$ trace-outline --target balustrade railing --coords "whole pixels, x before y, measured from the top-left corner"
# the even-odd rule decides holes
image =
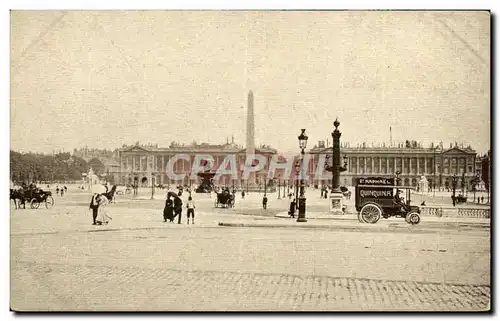
[[[490,212],[491,212],[489,208],[463,208],[451,207],[429,206],[420,206],[421,214],[422,216],[451,217],[460,217],[483,218],[490,218]]]

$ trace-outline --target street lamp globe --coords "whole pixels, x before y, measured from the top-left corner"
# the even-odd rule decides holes
[[[307,147],[307,143],[308,137],[309,136],[305,135],[305,130],[307,129],[301,129],[301,133],[298,137],[300,150],[301,149],[305,149]]]

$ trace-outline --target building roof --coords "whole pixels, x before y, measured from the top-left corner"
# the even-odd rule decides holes
[[[124,148],[119,151],[123,152],[142,151],[149,152],[158,152],[181,153],[211,153],[215,152],[232,153],[245,153],[247,148],[242,148],[241,146],[231,143],[217,145],[213,144],[201,143],[203,144],[180,145],[166,148],[162,148],[153,146],[143,146],[139,145],[131,146]],[[277,153],[277,150],[272,148],[268,146],[263,146],[255,148],[255,153]]]
[[[395,147],[345,147],[341,149],[341,153],[384,153],[388,154],[397,153],[413,154],[426,153],[434,153],[434,148],[417,148]],[[461,149],[462,148],[454,147],[452,148],[442,150],[436,147],[436,154],[442,154],[453,153],[476,154],[475,150],[469,147]],[[328,153],[332,153],[332,147],[315,147],[310,150],[309,153],[317,154]]]

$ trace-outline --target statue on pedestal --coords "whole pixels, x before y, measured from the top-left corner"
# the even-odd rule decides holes
[[[428,192],[429,190],[429,185],[428,181],[425,176],[421,176],[421,178],[418,183],[418,190],[423,193],[424,192]]]

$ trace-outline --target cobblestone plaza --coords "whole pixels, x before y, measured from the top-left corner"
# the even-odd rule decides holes
[[[58,197],[53,209],[11,210],[11,306],[14,310],[35,311],[180,311],[377,311],[381,310],[418,311],[483,311],[489,309],[490,291],[490,227],[476,224],[460,225],[438,221],[426,222],[424,218],[418,229],[402,231],[395,233],[383,228],[405,227],[406,223],[394,220],[384,220],[377,224],[378,230],[350,219],[341,222],[310,219],[306,224],[313,226],[328,225],[329,228],[298,228],[288,219],[278,219],[291,225],[287,227],[236,228],[217,226],[221,222],[268,224],[279,220],[273,216],[287,207],[287,200],[277,200],[273,194],[267,211],[259,209],[260,194],[251,194],[244,200],[238,200],[236,209],[213,209],[213,200],[206,195],[198,197],[196,225],[163,223],[161,215],[163,201],[134,199],[123,196],[108,208],[114,220],[107,226],[92,226],[86,193],[71,192],[63,198]],[[310,210],[319,210],[328,204],[310,193]],[[349,224],[350,230],[341,229]]]

